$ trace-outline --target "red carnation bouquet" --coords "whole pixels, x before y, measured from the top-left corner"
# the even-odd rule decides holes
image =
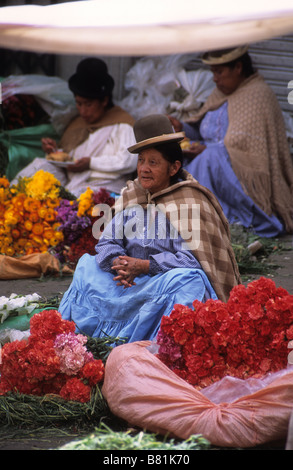
[[[75,333],[76,326],[74,322],[62,319],[61,314],[55,310],[45,310],[39,313],[34,314],[30,321],[30,335],[28,340],[18,340],[4,344],[1,352],[0,371],[0,395],[4,395],[9,392],[16,392],[41,396],[48,394],[56,394],[67,400],[72,400],[84,403],[90,400],[92,389],[104,378],[104,365],[101,359],[94,359],[93,354],[86,349],[87,337],[83,335]]]
[[[203,388],[219,380],[227,375],[243,379],[251,377],[260,378],[269,373],[286,368],[288,361],[288,344],[293,338],[293,296],[281,287],[277,288],[273,281],[263,277],[258,280],[251,282],[247,286],[239,285],[233,288],[227,303],[217,300],[209,300],[204,303],[194,300],[193,309],[179,304],[175,305],[170,315],[162,318],[161,327],[157,337],[157,343],[159,347],[157,357],[179,376],[198,388]]]

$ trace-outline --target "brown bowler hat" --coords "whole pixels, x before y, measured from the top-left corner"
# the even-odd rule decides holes
[[[228,63],[236,59],[237,59],[247,52],[248,48],[248,45],[247,45],[239,47],[206,52],[202,57],[201,59],[203,63],[210,65],[219,65],[223,64]]]
[[[179,142],[185,138],[185,132],[179,132],[175,133],[172,125],[170,121],[167,116],[160,114],[153,114],[140,119],[135,122],[134,127],[134,132],[137,143],[127,149],[131,153],[137,153],[142,150],[148,148],[156,146],[163,143],[172,142]]]

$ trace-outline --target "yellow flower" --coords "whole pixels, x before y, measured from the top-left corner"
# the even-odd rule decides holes
[[[12,209],[14,208],[7,210],[4,215],[5,223],[5,224],[9,226],[13,226],[17,224],[19,222],[20,218],[19,214]]]
[[[93,197],[92,199],[93,193],[94,193],[92,189],[88,188],[87,189],[87,190],[79,196],[78,201],[78,209],[77,214],[80,218],[81,217],[85,215],[90,215],[92,207],[93,207]]]
[[[26,184],[26,194],[30,197],[34,199],[40,200],[44,200],[48,198],[54,199],[58,198],[60,189],[60,183],[58,179],[52,174],[48,172],[42,171],[44,170],[40,170],[33,175]]]
[[[13,247],[11,246],[7,246],[4,251],[4,254],[8,256],[13,256],[15,253],[15,251]]]

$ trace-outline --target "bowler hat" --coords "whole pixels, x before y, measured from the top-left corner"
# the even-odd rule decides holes
[[[106,96],[111,96],[114,86],[114,80],[108,72],[107,65],[103,60],[96,58],[86,58],[77,65],[76,73],[69,78],[68,83],[69,89],[74,93],[72,94],[88,98],[93,98],[102,99]]]
[[[134,125],[134,132],[136,140],[136,144],[128,148],[129,153],[137,153],[142,150],[148,148],[153,147],[163,143],[172,142],[179,142],[184,139],[186,133],[182,132],[175,132],[171,123],[167,116],[160,114],[152,114],[154,115],[149,115],[136,121]]]
[[[232,61],[237,59],[246,53],[248,49],[247,45],[239,47],[227,49],[223,49],[214,51],[211,51],[204,53],[201,59],[203,63],[210,65],[219,65],[231,62]]]

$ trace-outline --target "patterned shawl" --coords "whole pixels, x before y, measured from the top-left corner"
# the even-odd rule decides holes
[[[83,118],[79,116],[74,119],[69,125],[66,129],[60,141],[59,145],[64,151],[69,152],[75,148],[87,139],[90,134],[103,127],[121,123],[125,123],[133,126],[134,120],[131,115],[118,106],[114,106],[105,112],[103,117],[97,122],[93,124],[89,125],[85,122]]]
[[[245,191],[263,211],[269,215],[275,214],[282,219],[288,232],[293,232],[293,169],[292,158],[290,154],[282,112],[276,97],[272,90],[265,82],[262,76],[257,73],[246,79],[232,95],[225,95],[215,88],[203,106],[197,114],[188,120],[188,122],[195,122],[201,119],[207,111],[215,110],[227,100],[228,106],[229,125],[224,142],[230,157],[233,170],[241,183]]]
[[[219,299],[226,301],[232,288],[241,282],[237,264],[231,244],[229,226],[221,207],[214,195],[206,188],[200,185],[187,171],[183,170],[183,180],[155,194],[151,194],[143,189],[138,180],[129,181],[126,188],[122,190],[121,196],[117,201],[115,207],[116,212],[130,206],[140,205],[144,208],[149,204],[154,204],[164,211],[173,226],[177,229],[200,264],[208,277]],[[200,217],[195,224],[191,215]],[[199,210],[192,212],[192,207],[196,206]],[[176,215],[180,214],[176,222]]]

